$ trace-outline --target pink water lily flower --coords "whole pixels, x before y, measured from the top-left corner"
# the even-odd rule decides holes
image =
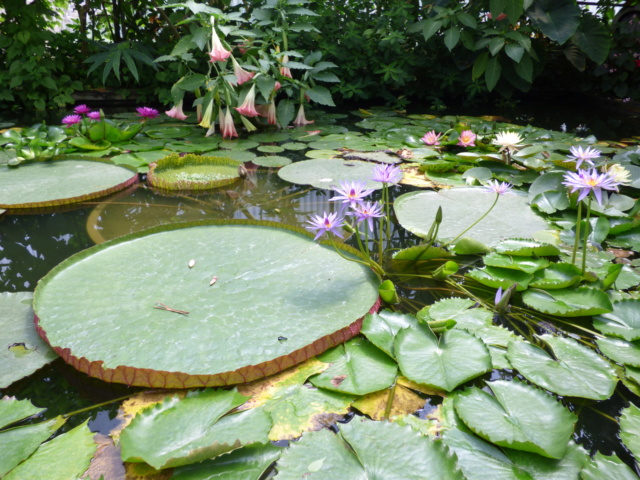
[[[505,182],[500,182],[497,180],[489,180],[486,185],[486,191],[490,193],[495,193],[498,195],[503,195],[511,190],[513,186],[512,184]]]
[[[221,123],[222,137],[230,139],[234,137],[238,137],[238,133],[237,133],[232,115],[228,107],[223,121],[221,116]]]
[[[244,101],[240,107],[233,107],[242,115],[248,117],[254,117],[259,115],[259,113],[255,107],[255,84],[253,84],[250,89],[245,98]]]
[[[470,130],[465,130],[460,133],[459,140],[457,145],[466,147],[475,146],[476,134],[475,134]]]
[[[80,115],[74,114],[66,116],[62,119],[62,123],[68,127],[79,123],[82,121],[82,117]]]
[[[74,108],[74,113],[81,115],[85,115],[89,113],[90,112],[90,108],[87,105],[83,104],[81,105],[79,105]]]
[[[92,111],[88,113],[87,112],[87,117],[92,120],[96,120],[96,121],[101,119],[101,113],[98,111]]]
[[[143,118],[144,121],[156,118],[159,114],[158,110],[148,107],[139,107],[135,110],[137,111],[136,115]]]
[[[184,113],[182,108],[183,104],[183,100],[180,100],[177,104],[173,106],[170,110],[165,112],[166,115],[170,117],[174,118],[178,120],[184,120],[188,118],[188,116]]]
[[[301,104],[298,111],[297,115],[293,123],[293,125],[297,127],[304,126],[310,124],[312,124],[316,121],[310,121],[306,119],[303,105]]]
[[[212,48],[209,54],[211,63],[218,61],[222,61],[227,59],[231,54],[231,52],[225,49],[221,42],[221,41],[217,34],[214,23],[216,18],[211,17],[211,23],[212,33],[211,42]]]
[[[437,133],[433,130],[428,132],[420,139],[427,145],[433,146],[438,145],[440,145],[439,140],[442,135],[442,133],[435,134]]]
[[[255,73],[247,71],[241,67],[234,57],[232,57],[232,61],[235,75],[237,80],[237,85],[241,85],[246,82],[251,80],[255,75]]]

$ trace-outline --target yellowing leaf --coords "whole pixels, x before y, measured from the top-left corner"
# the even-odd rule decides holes
[[[403,376],[399,376],[397,380],[397,384],[419,392],[423,393],[427,395],[433,395],[437,396],[446,397],[447,396],[447,392],[412,381]]]
[[[99,433],[94,436],[94,441],[98,446],[95,454],[91,462],[89,469],[84,473],[83,478],[93,480],[120,480],[125,477],[125,468],[121,458],[119,449],[115,446],[113,441],[109,436]]]
[[[412,391],[398,384],[396,386],[391,408],[390,413],[390,418],[403,415],[410,414],[423,407],[426,400],[419,396]],[[383,420],[389,396],[389,389],[385,389],[362,397],[353,403],[353,407],[375,420]]]

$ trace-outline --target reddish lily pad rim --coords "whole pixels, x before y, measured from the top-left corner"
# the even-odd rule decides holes
[[[121,365],[114,368],[104,368],[102,359],[93,361],[74,355],[70,348],[59,347],[51,345],[37,315],[33,316],[36,330],[40,336],[64,361],[83,373],[107,382],[123,383],[132,386],[159,388],[192,388],[225,386],[248,382],[274,374],[302,362],[354,337],[360,332],[364,315],[347,326],[320,338],[308,345],[290,353],[258,364],[245,366],[235,370],[208,375],[204,374],[189,374],[177,371],[167,371]],[[223,225],[245,225],[268,226],[292,231],[313,238],[312,234],[300,227],[268,221],[259,221],[239,219],[230,220],[214,220],[157,226],[152,228],[120,237],[79,252],[60,263],[48,273],[46,277],[53,276],[75,262],[113,245],[156,233],[194,226]],[[350,246],[341,244],[337,247],[350,254],[362,258],[362,254]],[[378,311],[382,300],[378,297],[367,313],[374,313]],[[34,295],[34,311],[36,307],[38,291],[47,281],[38,283]],[[320,243],[332,243],[327,240]]]

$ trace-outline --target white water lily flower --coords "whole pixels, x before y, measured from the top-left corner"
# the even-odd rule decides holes
[[[492,143],[495,145],[500,146],[499,152],[506,150],[513,151],[517,150],[523,146],[521,143],[523,139],[518,132],[506,131],[504,132],[499,132],[496,136]]]
[[[612,164],[607,167],[603,165],[602,169],[601,169],[603,173],[608,173],[610,177],[614,178],[614,181],[622,185],[628,185],[631,183],[630,172],[626,168],[619,164]]]

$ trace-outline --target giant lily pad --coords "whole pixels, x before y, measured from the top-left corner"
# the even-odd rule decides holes
[[[285,166],[278,171],[278,175],[283,179],[292,183],[301,184],[309,184],[317,188],[330,189],[345,181],[365,181],[368,188],[382,188],[382,184],[371,180],[374,164],[357,160],[347,161],[340,159],[321,158],[296,162]]]
[[[230,221],[180,226],[161,226],[141,233],[125,236],[81,252],[58,265],[40,282],[33,297],[39,332],[63,359],[85,373],[109,381],[145,386],[180,388],[224,385],[245,382],[278,372],[347,340],[359,332],[362,317],[378,304],[377,282],[367,268],[343,258],[330,247],[312,242],[307,232],[273,222]],[[346,255],[357,253],[344,246]],[[140,268],[130,268],[134,262],[140,262]]]
[[[0,293],[0,344],[3,369],[0,370],[0,388],[5,388],[17,380],[29,375],[58,357],[42,340],[37,334],[33,325],[33,311],[31,307],[32,292],[18,292],[12,293]]]
[[[496,198],[495,194],[487,193],[483,188],[455,188],[436,192],[429,191],[407,193],[397,198],[394,205],[398,220],[404,228],[421,237],[426,237],[434,221],[439,207],[442,207],[443,219],[439,229],[439,237],[444,240],[452,240],[464,231],[489,210]],[[506,194],[501,196],[492,211],[464,235],[480,241],[489,246],[494,246],[502,240],[515,236],[524,237],[531,237],[537,232],[547,229],[547,223],[530,209],[524,196],[513,194]]]
[[[10,209],[20,209],[55,206],[84,201],[106,195],[122,189],[136,182],[138,178],[137,173],[123,167],[97,160],[75,159],[65,159],[52,161],[31,163],[15,168],[0,165],[0,207]]]
[[[204,190],[230,184],[240,179],[238,168],[241,162],[223,157],[200,156],[191,154],[181,157],[177,153],[158,160],[156,164],[151,164],[147,179],[151,186],[169,190]]]

